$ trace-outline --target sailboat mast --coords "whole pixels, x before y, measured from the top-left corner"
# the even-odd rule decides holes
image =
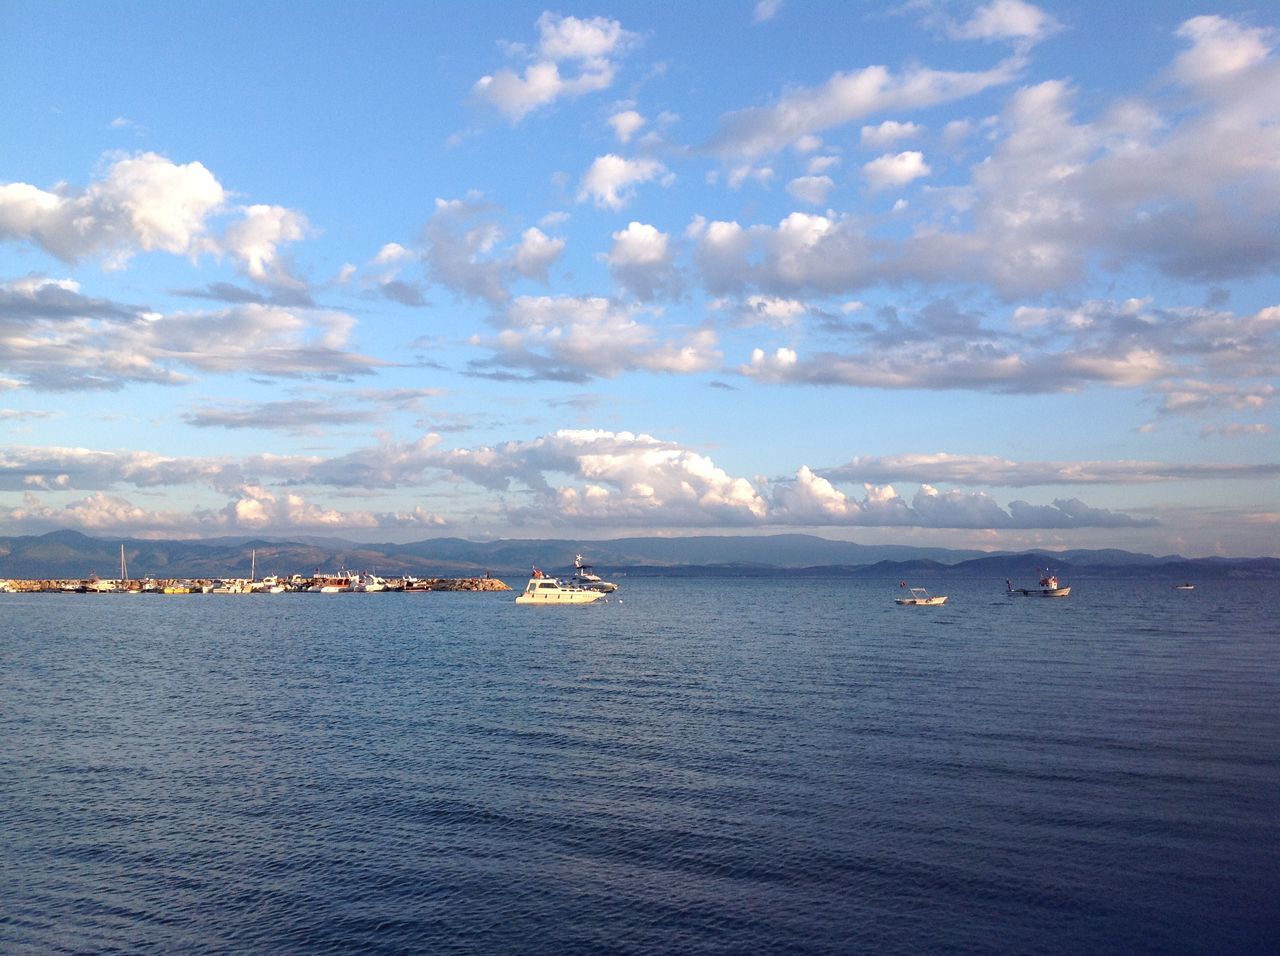
[[[123,542],[120,547],[120,580],[122,585],[127,584],[127,572],[125,554],[125,547]]]

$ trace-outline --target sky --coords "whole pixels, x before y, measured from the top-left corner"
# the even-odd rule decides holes
[[[1270,3],[770,0],[683,5],[619,2],[557,7],[519,2],[7,2],[0,72],[0,535],[38,534],[66,527],[101,537],[319,536],[365,541],[808,532],[847,541],[990,549],[1117,547],[1160,554],[1280,555],[1280,10]]]

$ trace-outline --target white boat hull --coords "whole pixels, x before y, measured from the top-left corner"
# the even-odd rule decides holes
[[[895,599],[895,603],[899,605],[922,606],[933,606],[945,604],[947,601],[947,596],[935,596],[926,598],[901,598]]]

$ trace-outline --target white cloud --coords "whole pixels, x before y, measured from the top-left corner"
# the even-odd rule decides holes
[[[788,194],[800,201],[813,205],[824,205],[830,193],[834,188],[834,182],[829,176],[807,176],[795,178],[788,183],[787,188]]]
[[[881,112],[921,108],[958,100],[1015,80],[1022,61],[1013,58],[987,71],[971,73],[940,71],[917,67],[896,75],[884,66],[871,66],[855,72],[835,74],[823,85],[787,93],[771,106],[750,108],[725,115],[708,146],[714,152],[729,156],[756,157],[776,152],[818,133]]]
[[[738,189],[749,180],[754,182],[761,186],[768,186],[775,176],[774,168],[767,166],[758,166],[751,164],[742,164],[730,169],[726,178],[726,182],[731,189]]]
[[[669,171],[661,162],[650,158],[628,159],[612,154],[596,158],[583,177],[578,195],[579,203],[590,198],[597,207],[618,211],[625,207],[635,195],[635,186],[661,178],[666,179]]]
[[[784,0],[757,0],[753,10],[753,14],[752,18],[754,23],[762,23],[770,20],[777,16],[783,6]]]
[[[703,222],[689,234],[695,241],[694,257],[707,288],[714,294],[737,292],[751,286],[769,292],[790,293],[806,290],[838,293],[876,275],[880,267],[873,256],[871,244],[857,222],[847,217],[832,217],[795,212],[780,221],[777,227],[756,226],[745,228],[735,222]]]
[[[743,326],[764,325],[779,329],[793,327],[810,311],[807,304],[799,300],[765,295],[751,295],[741,302],[738,311],[738,324]]]
[[[1266,60],[1271,51],[1270,41],[1274,35],[1273,30],[1246,27],[1228,18],[1214,15],[1201,15],[1185,21],[1177,31],[1179,36],[1192,41],[1193,47],[1179,56],[1174,63],[1174,73],[1184,83],[1194,86],[1231,78],[1251,69]]]
[[[623,144],[628,143],[635,134],[646,125],[646,119],[635,110],[629,109],[614,114],[608,118],[609,125],[613,128],[619,142]]]
[[[932,171],[925,161],[922,153],[917,151],[905,151],[894,155],[886,154],[863,165],[863,173],[871,188],[876,190],[907,185],[914,180],[929,175]]]
[[[1187,463],[1133,460],[1020,461],[989,455],[964,455],[944,453],[913,454],[859,457],[837,467],[822,469],[821,474],[833,481],[844,483],[872,483],[911,482],[968,486],[1013,487],[1076,485],[1143,485],[1155,483],[1194,481],[1255,480],[1280,477],[1280,461],[1267,464]]]
[[[475,338],[472,343],[493,350],[493,359],[471,363],[480,374],[580,382],[596,377],[614,377],[625,371],[692,373],[713,367],[720,358],[714,334],[706,329],[687,332],[678,338],[661,336],[658,326],[641,320],[646,312],[600,297],[518,297],[498,319],[501,329],[496,339]]]
[[[673,269],[673,256],[669,235],[648,224],[632,221],[626,229],[612,233],[613,245],[606,257],[611,273],[617,282],[627,288],[642,301],[649,301],[662,294],[671,294],[679,288]]]
[[[546,281],[549,267],[562,256],[565,246],[565,240],[558,238],[551,238],[535,227],[530,227],[522,233],[521,241],[514,254],[513,264],[517,272],[528,278],[535,278]]]
[[[279,247],[283,244],[304,238],[310,228],[306,217],[295,211],[278,206],[253,205],[244,209],[243,218],[227,227],[224,234],[223,246],[241,265],[244,272],[255,281],[292,288],[302,288],[305,284],[293,277],[279,255]]]
[[[437,198],[435,209],[424,230],[425,242],[424,259],[429,279],[457,292],[495,303],[505,302],[510,296],[506,286],[509,264],[493,252],[503,235],[499,226],[492,221],[493,207],[479,199],[447,200]]]
[[[521,120],[529,113],[562,98],[571,98],[608,88],[612,84],[616,70],[615,58],[634,40],[634,35],[624,30],[619,22],[601,17],[585,19],[544,12],[537,21],[540,38],[533,60],[520,75],[507,68],[483,77],[474,85],[474,93],[500,110],[513,122]],[[563,76],[560,64],[570,64],[576,75]]]
[[[399,265],[414,258],[414,253],[399,243],[391,242],[383,245],[373,260],[374,264],[381,265]]]
[[[280,530],[439,526],[443,519],[420,508],[408,513],[344,512],[316,499],[323,489],[386,488],[442,481],[504,491],[511,501],[506,517],[537,521],[656,527],[814,527],[859,526],[997,529],[1028,528],[1142,527],[1153,522],[1062,498],[1043,506],[1015,500],[1002,508],[988,493],[941,490],[921,477],[930,473],[972,484],[974,472],[993,467],[998,484],[1121,483],[1275,477],[1280,466],[1191,466],[1146,462],[1015,463],[992,458],[952,456],[904,456],[899,459],[858,459],[838,469],[797,468],[794,479],[774,482],[769,496],[756,482],[730,474],[703,453],[653,436],[622,431],[565,429],[535,439],[471,448],[446,449],[435,434],[402,444],[385,441],[334,458],[262,456],[244,460],[165,457],[145,452],[99,452],[88,449],[0,448],[0,487],[27,492],[23,506],[8,513],[9,523],[26,527],[80,526],[101,529],[140,528],[199,532],[219,528]],[[120,484],[149,490],[169,486],[205,487],[228,498],[224,508],[200,508],[187,515],[146,513],[114,493]],[[62,493],[90,488],[94,493],[60,508],[44,505],[30,492],[34,488]],[[909,502],[891,484],[897,475],[920,486]],[[859,498],[840,490],[841,483],[861,490]]]
[[[24,183],[0,184],[0,239],[27,240],[67,263],[91,256],[104,256],[108,267],[121,268],[136,252],[157,250],[179,255],[196,255],[202,249],[209,217],[222,207],[228,195],[212,173],[198,162],[178,165],[155,153],[144,153],[114,161],[103,178],[78,191],[63,187],[52,193]]]
[[[916,124],[911,122],[885,121],[876,126],[862,126],[860,136],[861,144],[872,149],[885,149],[891,147],[902,140],[914,138],[922,134],[922,128]]]
[[[960,24],[954,24],[949,31],[954,38],[990,41],[1017,40],[1029,44],[1033,44],[1060,30],[1061,26],[1054,18],[1043,10],[1023,0],[993,0],[976,9],[970,19]]]

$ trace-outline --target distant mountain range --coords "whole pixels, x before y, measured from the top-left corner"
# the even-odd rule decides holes
[[[1039,567],[1052,566],[1062,575],[1080,574],[1135,573],[1188,579],[1229,576],[1280,577],[1280,558],[1185,558],[1177,555],[1155,556],[1113,549],[1060,551],[987,552],[892,545],[863,545],[802,534],[747,536],[636,537],[597,541],[553,539],[515,539],[475,542],[457,538],[437,538],[406,544],[361,544],[334,539],[310,538],[287,540],[229,537],[197,541],[94,538],[72,530],[36,536],[0,537],[0,578],[86,578],[93,572],[104,578],[118,578],[120,547],[123,542],[131,578],[213,578],[249,576],[252,554],[258,576],[347,569],[373,571],[384,576],[470,577],[487,572],[495,576],[522,579],[534,565],[553,575],[567,573],[577,553],[607,576],[683,574],[718,575],[806,574],[882,575],[891,578],[962,574],[1025,579]]]

